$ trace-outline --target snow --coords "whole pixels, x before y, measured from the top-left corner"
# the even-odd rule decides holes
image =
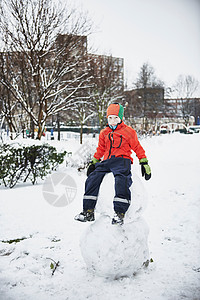
[[[111,217],[103,215],[98,218],[96,222],[89,227],[84,234],[81,240],[81,252],[89,271],[92,271],[96,275],[102,276],[108,279],[117,279],[126,276],[131,276],[139,270],[145,261],[146,262],[149,258],[149,252],[147,242],[148,228],[142,217],[132,222],[123,224],[125,226],[111,226]]]
[[[77,189],[74,200],[68,205],[61,207],[54,206],[45,200],[43,192],[44,182],[40,182],[36,185],[24,184],[19,184],[13,189],[0,188],[0,300],[44,300],[51,299],[66,300],[101,299],[179,300],[183,299],[194,300],[200,300],[200,221],[200,195],[199,172],[200,163],[198,156],[200,145],[200,134],[186,135],[175,133],[170,135],[156,136],[150,138],[142,139],[141,143],[146,151],[152,171],[152,178],[147,182],[141,177],[140,168],[136,157],[132,169],[133,176],[132,195],[132,204],[126,216],[124,227],[110,225],[110,220],[112,216],[113,180],[112,175],[106,176],[102,184],[96,215],[96,223],[83,223],[74,221],[74,216],[82,210],[82,197],[84,189],[85,172],[77,172],[75,168],[62,166],[58,172],[63,172],[73,178],[77,185]],[[153,260],[147,268],[137,266],[134,258],[141,254],[131,242],[136,241],[142,251],[146,249]],[[53,145],[66,150],[75,154],[79,141],[71,139],[62,142],[48,141]],[[118,255],[123,263],[128,262],[127,266],[116,264],[120,275],[114,278],[108,274],[108,267]],[[93,259],[96,263],[95,251],[103,242],[103,249],[100,253],[101,262],[93,272],[89,266]],[[60,262],[53,275],[50,264]],[[5,241],[25,237],[21,241],[9,244]],[[125,243],[125,248],[121,242],[123,236],[128,236],[129,242]],[[96,241],[87,239],[93,230]],[[121,276],[125,269],[126,276]],[[124,251],[128,257],[125,261]],[[148,238],[148,246],[144,243]],[[132,274],[133,268],[138,270]],[[109,251],[107,256],[105,248]],[[89,138],[86,143],[91,143]],[[92,146],[95,141],[91,140]],[[119,248],[117,242],[119,238]]]
[[[133,178],[134,184],[131,188],[131,193],[134,200],[134,205],[131,206],[125,217],[125,224],[122,226],[115,226],[111,225],[113,213],[113,204],[110,200],[114,198],[114,179],[112,174],[107,174],[100,188],[98,203],[96,209],[96,214],[100,216],[94,224],[91,224],[83,234],[81,238],[80,246],[82,255],[89,271],[109,279],[116,279],[125,276],[130,276],[137,272],[149,258],[148,239],[149,228],[142,217],[142,212],[144,211],[146,204],[146,194],[140,181],[136,174],[133,174]]]

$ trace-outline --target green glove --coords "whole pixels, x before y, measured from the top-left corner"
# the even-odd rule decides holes
[[[145,178],[145,180],[149,180],[151,177],[151,169],[149,165],[148,166],[148,162],[147,158],[143,158],[139,160],[140,166],[141,164],[141,168],[142,176],[146,177]]]
[[[89,163],[87,170],[87,176],[89,176],[89,174],[93,172],[95,169],[95,165],[97,162],[101,162],[99,160],[93,157],[92,161]]]

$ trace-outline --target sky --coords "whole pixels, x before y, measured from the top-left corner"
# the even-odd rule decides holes
[[[166,86],[172,86],[175,82],[180,74],[194,76],[200,83],[200,0],[73,0],[74,3],[84,10],[87,10],[96,27],[94,33],[88,38],[88,45],[93,47],[95,53],[102,54],[111,54],[116,57],[120,57],[124,58],[125,68],[125,80],[127,81],[129,88],[133,87],[133,83],[137,77],[143,63],[147,62],[154,68],[156,76],[165,82]],[[196,95],[200,97],[200,87]]]

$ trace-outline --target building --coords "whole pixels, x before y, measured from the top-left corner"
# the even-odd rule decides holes
[[[133,126],[138,130],[145,131],[157,131],[163,123],[176,123],[185,124],[186,126],[190,125],[197,124],[200,114],[200,98],[178,99],[164,99],[164,88],[147,88],[144,95],[144,89],[134,89],[129,91],[125,91],[125,96],[126,106],[125,115],[127,123]]]
[[[197,121],[200,116],[200,98],[192,98],[184,99],[180,98],[182,99],[165,99],[165,103],[168,108],[168,109],[166,112],[165,116],[170,118],[173,119],[179,119],[185,120],[186,123],[188,118],[190,118],[196,125],[197,123]]]
[[[126,122],[133,126],[138,130],[141,131],[156,130],[158,124],[157,120],[162,117],[163,113],[165,109],[164,96],[164,88],[158,87],[154,87],[156,88],[135,89],[124,92],[126,105],[125,114]]]
[[[103,84],[104,86],[109,85],[109,86],[114,85],[118,86],[118,89],[124,91],[124,59],[122,58],[104,55],[101,55],[88,53],[88,54],[90,61],[90,66],[93,71],[93,74],[94,78],[98,84]]]
[[[92,89],[95,83],[101,88],[106,88],[107,93],[111,91],[111,85],[113,92],[119,90],[123,93],[124,67],[124,63],[122,58],[88,53],[87,44],[87,36],[59,34],[54,42],[44,49],[36,50],[28,49],[24,52],[4,52],[0,53],[0,64],[1,70],[0,74],[1,80],[4,84],[0,86],[1,101],[0,106],[1,110],[0,115],[5,116],[5,123],[9,128],[10,132],[19,132],[24,128],[28,128],[33,134],[36,127],[41,135],[46,123],[61,122],[67,122],[71,103],[79,98],[81,103],[88,89]],[[5,108],[12,108],[6,111]]]

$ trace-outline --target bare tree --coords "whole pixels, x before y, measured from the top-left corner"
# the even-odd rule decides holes
[[[112,57],[112,55],[107,56],[105,55],[91,55],[90,66],[90,74],[92,78],[91,81],[92,86],[90,89],[90,96],[92,100],[93,104],[94,110],[97,114],[97,118],[101,129],[105,126],[106,121],[105,116],[106,110],[109,104],[113,102],[121,102],[123,98],[123,93],[124,85],[123,78],[124,74],[123,63],[123,59],[117,58]]]
[[[190,75],[179,75],[173,87],[174,92],[176,95],[176,97],[185,99],[190,98],[191,98],[198,88],[199,87],[199,83],[197,79]]]
[[[173,87],[173,90],[176,97],[180,99],[180,109],[184,120],[186,125],[188,125],[190,117],[196,114],[196,100],[195,102],[193,98],[192,100],[193,95],[197,90],[199,86],[199,83],[197,79],[190,75],[179,75]]]
[[[147,130],[148,120],[148,116],[152,118],[152,117],[156,119],[158,113],[162,111],[164,106],[164,83],[155,76],[155,72],[153,67],[148,63],[144,63],[141,68],[137,78],[134,84],[137,90],[137,103],[139,100],[140,106],[140,115],[143,119],[143,130]]]
[[[4,47],[4,60],[9,60],[10,67],[9,71],[12,76],[0,77],[0,83],[11,93],[13,103],[19,103],[30,119],[31,124],[37,127],[38,131],[38,138],[40,139],[47,119],[52,115],[56,114],[64,109],[66,110],[74,104],[74,97],[78,90],[84,87],[88,79],[88,72],[86,67],[87,53],[87,34],[90,32],[91,24],[86,15],[80,14],[75,10],[64,7],[57,6],[52,0],[2,0],[1,9],[1,24],[0,28],[3,39]],[[4,73],[8,72],[5,64]]]
[[[77,94],[77,99],[75,99],[74,106],[70,109],[71,113],[74,122],[77,122],[80,127],[80,144],[82,144],[83,140],[83,127],[87,122],[88,121],[96,115],[95,108],[92,102],[91,98],[89,94],[89,85],[86,89],[80,90]]]

